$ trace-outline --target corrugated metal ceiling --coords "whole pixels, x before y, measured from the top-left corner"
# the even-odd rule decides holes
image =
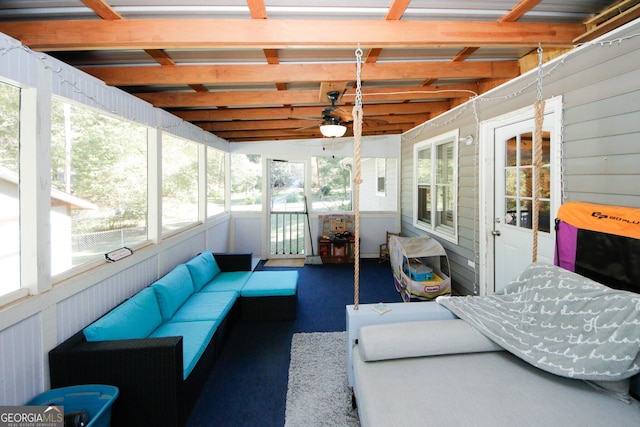
[[[246,140],[282,139],[318,136],[316,128],[311,133],[297,132],[295,116],[302,115],[321,123],[320,111],[329,104],[320,91],[337,84],[341,93],[353,90],[355,76],[347,77],[331,68],[343,64],[353,64],[358,33],[352,31],[353,21],[380,22],[390,19],[425,22],[424,45],[402,46],[402,34],[392,34],[399,40],[388,45],[369,46],[365,49],[366,63],[363,68],[397,67],[396,78],[387,74],[365,80],[362,87],[380,89],[408,88],[474,87],[476,92],[481,92],[519,74],[503,77],[498,73],[492,76],[481,70],[485,63],[494,67],[520,60],[536,48],[537,43],[527,42],[512,44],[502,41],[496,44],[474,43],[474,31],[465,35],[466,25],[476,22],[495,23],[505,19],[520,23],[572,24],[578,26],[616,2],[609,0],[503,0],[481,1],[446,0],[304,0],[203,0],[199,1],[161,0],[87,0],[83,1],[5,0],[0,3],[0,32],[3,23],[39,21],[43,25],[63,20],[95,22],[112,37],[111,45],[126,37],[112,21],[103,21],[99,15],[101,7],[120,17],[116,21],[140,20],[144,23],[159,19],[181,20],[211,19],[211,35],[217,34],[216,23],[231,19],[247,21],[260,17],[270,21],[287,20],[309,22],[309,31],[317,40],[317,46],[301,45],[274,48],[262,47],[258,35],[254,44],[221,47],[212,42],[196,49],[167,38],[166,46],[133,48],[125,45],[120,48],[47,48],[42,50],[66,62],[103,78],[101,73],[113,69],[121,75],[135,72],[137,67],[147,67],[155,72],[159,66],[164,73],[151,75],[148,79],[123,84],[104,76],[106,82],[120,87],[190,120],[189,112],[195,108],[212,112],[206,121],[190,119],[195,123],[231,140],[244,139],[227,133],[215,122],[229,119],[216,119],[215,112],[226,108],[240,109],[240,105],[217,104],[213,96],[202,102],[207,92],[228,93],[252,91],[255,95],[251,105],[242,106],[255,109],[245,115],[253,117],[261,107],[265,112],[264,121],[282,120],[282,133],[260,132],[260,121],[247,120]],[[422,113],[394,111],[376,117],[395,124],[397,117],[404,114],[407,120],[400,125],[366,129],[373,133],[399,133],[430,117],[456,105],[465,98],[448,98],[448,107],[430,108],[442,104],[442,99],[399,95],[377,100],[364,98],[367,105],[394,103],[422,103],[425,107]],[[266,75],[262,82],[253,78],[221,81],[215,76],[245,72],[240,66],[264,66],[271,64],[269,71],[288,66],[315,64],[318,69],[326,70],[326,78],[305,80],[299,76],[275,81]],[[436,45],[427,24],[452,20],[452,32],[460,33],[460,44]],[[442,75],[432,78],[426,70],[424,76],[414,76],[417,68],[427,68],[427,64],[439,64],[453,71],[452,61],[469,70],[467,75]],[[210,79],[200,78],[208,69],[197,70],[192,84],[185,84],[178,78],[172,78],[187,66],[218,67]],[[73,22],[65,22],[63,27],[30,27],[30,33],[54,28],[51,39],[73,39]],[[276,114],[272,95],[262,106],[258,101],[264,93],[277,92],[288,102],[275,103],[282,110],[290,109],[290,114]],[[344,34],[345,42],[341,47],[328,42],[334,34]],[[319,91],[317,101],[311,103],[302,93],[310,90]],[[171,94],[190,94],[199,101],[190,106],[189,97],[173,98]],[[294,108],[307,105],[317,105],[317,112]],[[510,14],[524,7],[525,13],[511,20]],[[301,102],[293,102],[289,92],[300,94]],[[148,34],[149,43],[163,34]],[[179,21],[187,34],[189,30],[187,21]],[[150,98],[155,94],[165,94],[165,98]],[[241,111],[233,120],[244,120]],[[474,74],[472,63],[477,63],[478,72]],[[271,107],[271,113],[267,114],[266,104]],[[549,46],[548,51],[555,51],[555,46]],[[314,21],[324,26],[313,26]]]

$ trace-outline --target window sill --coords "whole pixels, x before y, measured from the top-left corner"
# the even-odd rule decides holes
[[[6,307],[23,299],[29,296],[29,290],[26,288],[20,288],[10,292],[6,294],[0,296],[0,309],[6,308]]]
[[[458,234],[453,234],[445,233],[431,228],[426,226],[419,222],[415,223],[414,222],[414,226],[430,235],[441,238],[457,245],[458,243]]]

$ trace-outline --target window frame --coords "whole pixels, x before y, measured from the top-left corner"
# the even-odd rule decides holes
[[[51,132],[49,136],[49,173],[53,174],[52,170],[53,165],[52,161],[54,148],[54,125],[58,124],[54,119],[54,110],[59,107],[63,110],[68,108],[71,113],[72,111],[70,124],[72,134],[75,134],[74,128],[78,127],[77,118],[81,116],[86,117],[90,115],[96,118],[99,127],[104,123],[110,127],[126,125],[136,127],[140,132],[144,133],[137,142],[146,150],[143,156],[145,160],[144,166],[145,186],[143,201],[145,206],[144,211],[144,228],[146,229],[144,238],[125,242],[124,246],[133,249],[141,248],[149,244],[149,196],[148,171],[149,167],[148,142],[148,127],[115,114],[57,95],[52,95],[50,104],[52,113]],[[56,246],[57,238],[51,233],[50,239],[51,243],[51,277],[55,283],[72,276],[78,272],[88,270],[104,263],[104,251],[93,254],[92,258],[76,264],[73,263],[74,259],[79,256],[77,252],[70,250],[71,264],[68,268],[58,269],[54,253],[58,250]],[[74,159],[76,155],[75,146],[80,142],[74,135],[71,139],[70,155]],[[56,227],[53,218],[55,212],[53,204],[50,208],[50,222],[52,232]],[[52,176],[50,180],[51,191],[66,191],[56,187]],[[79,220],[71,215],[70,225],[73,229],[73,222]],[[118,249],[119,245],[115,244],[110,250]],[[81,200],[90,200],[84,196],[79,196]],[[102,208],[108,208],[113,206],[102,205]],[[72,233],[71,237],[78,236]],[[99,233],[88,233],[96,235]],[[73,190],[68,194],[73,194]]]
[[[161,173],[159,177],[161,183],[159,196],[162,201],[162,207],[159,213],[161,225],[161,239],[164,240],[196,226],[203,222],[202,208],[204,193],[202,186],[203,182],[206,178],[202,172],[202,166],[205,157],[201,154],[202,150],[202,144],[182,136],[163,130],[161,132],[162,155],[159,161],[161,165]],[[177,223],[168,221],[166,201],[167,179],[165,164],[168,160],[167,155],[167,144],[178,143],[185,145],[180,148],[191,149],[195,149],[194,158],[195,162],[195,166],[194,170],[196,186],[195,192],[195,215],[191,218],[182,218],[177,227],[170,227],[169,224],[173,225]]]
[[[459,129],[455,129],[417,143],[413,146],[413,223],[414,227],[454,243],[458,244],[458,153]],[[453,201],[452,216],[453,225],[446,225],[438,220],[438,213],[437,198],[438,190],[449,186],[453,193],[450,197]],[[438,164],[441,160],[439,148],[447,144],[452,144],[452,165],[453,173],[452,182],[444,183],[438,179]],[[421,220],[419,213],[420,188],[426,188],[434,200],[430,208],[430,222]],[[430,160],[431,170],[429,176],[429,182],[425,184],[419,182],[419,162],[420,154],[425,150],[430,150]]]
[[[17,246],[15,253],[2,251],[4,260],[14,258],[17,254],[17,262],[8,262],[7,270],[12,272],[3,271],[5,278],[5,283],[10,281],[10,287],[0,289],[0,306],[4,305],[4,301],[10,302],[28,295],[29,290],[23,283],[23,275],[22,266],[24,261],[22,255],[23,245],[21,241],[21,218],[23,205],[26,201],[21,188],[23,168],[21,157],[22,139],[25,135],[21,131],[21,123],[23,119],[27,108],[25,100],[27,93],[21,85],[12,83],[4,79],[0,79],[0,85],[6,86],[7,93],[17,104],[17,110],[3,109],[7,116],[15,114],[16,124],[15,133],[11,139],[17,143],[15,157],[11,155],[11,160],[15,161],[15,170],[8,166],[4,166],[4,160],[1,165],[11,174],[15,173],[15,183],[11,177],[3,178],[15,185],[16,200],[12,206],[18,209],[15,213],[11,208],[7,209],[7,201],[4,202],[2,221],[3,221],[3,232],[17,232],[17,240],[5,236],[5,244],[9,241]],[[5,197],[11,198],[11,184],[7,184],[3,193]],[[10,279],[18,279],[16,281]]]
[[[216,147],[205,145],[206,157],[205,167],[206,173],[206,194],[204,195],[206,208],[206,221],[210,220],[227,213],[229,208],[227,198],[229,191],[229,175],[228,171],[229,165],[229,153],[226,152]],[[223,202],[222,211],[211,212],[210,207],[209,200],[212,184],[211,180],[212,176],[209,168],[211,159],[210,157],[212,153],[222,154],[222,186]]]

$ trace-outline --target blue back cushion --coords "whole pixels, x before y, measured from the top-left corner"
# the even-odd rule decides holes
[[[185,263],[191,275],[195,292],[199,291],[217,275],[221,272],[221,271],[215,259],[210,251],[205,251]]]
[[[154,290],[150,288],[145,288],[128,300],[124,302],[83,330],[86,339],[90,342],[99,341],[128,339],[147,338],[156,328],[162,324],[162,319],[159,307]]]
[[[166,275],[155,282],[150,286],[155,290],[162,317],[164,321],[168,321],[185,301],[193,294],[194,290],[192,279],[188,269],[185,264],[180,264]]]

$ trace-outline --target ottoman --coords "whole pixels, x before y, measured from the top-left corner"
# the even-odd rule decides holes
[[[253,273],[240,292],[240,319],[244,321],[264,321],[295,320],[296,316],[298,271],[292,270],[284,271],[257,271]]]

